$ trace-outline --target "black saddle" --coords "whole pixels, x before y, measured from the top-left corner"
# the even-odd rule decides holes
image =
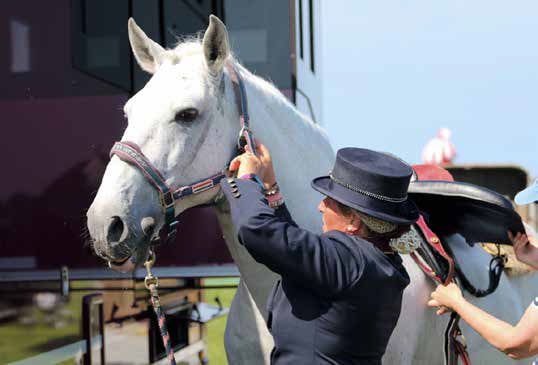
[[[467,183],[443,181],[422,181],[412,181],[409,187],[409,195],[416,203],[428,226],[439,238],[444,249],[454,262],[457,276],[466,290],[475,296],[482,297],[492,293],[498,286],[504,266],[504,260],[501,256],[493,257],[490,263],[489,272],[490,281],[487,288],[481,289],[474,287],[459,265],[445,237],[455,234],[460,234],[470,246],[477,242],[484,242],[502,244],[512,244],[506,232],[510,231],[514,235],[519,232],[525,232],[521,218],[514,209],[510,201],[503,196],[491,190]],[[444,280],[449,276],[449,264],[429,242],[425,240],[417,252],[436,273],[438,277]]]
[[[430,228],[439,236],[446,236],[457,233],[461,234],[471,246],[477,242],[485,242],[512,245],[507,233],[509,231],[514,235],[519,232],[526,233],[520,216],[514,209],[510,200],[491,190],[468,183],[443,181],[429,181],[424,180],[410,182],[409,195],[415,202],[424,215]]]

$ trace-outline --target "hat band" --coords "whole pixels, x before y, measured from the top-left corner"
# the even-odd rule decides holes
[[[340,185],[348,189],[353,191],[367,196],[376,199],[390,202],[399,203],[403,202],[407,200],[407,195],[401,198],[394,198],[385,196],[367,191],[353,185],[344,182],[333,176],[331,171],[329,174],[330,179]]]

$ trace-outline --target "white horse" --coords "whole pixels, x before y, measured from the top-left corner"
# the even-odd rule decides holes
[[[130,42],[139,65],[153,76],[144,88],[127,102],[124,109],[129,122],[122,139],[135,142],[165,177],[168,184],[175,187],[186,185],[222,170],[233,154],[240,128],[233,87],[228,72],[222,65],[231,61],[244,80],[248,97],[252,131],[270,148],[281,188],[291,213],[300,226],[316,232],[320,231],[320,217],[316,208],[321,196],[309,188],[310,180],[329,171],[334,160],[334,153],[323,131],[298,112],[274,86],[246,70],[230,54],[227,30],[220,20],[212,16],[202,41],[194,40],[182,42],[171,50],[166,50],[148,38],[131,18],[128,25]],[[157,234],[164,221],[157,193],[138,170],[114,156],[108,165],[96,197],[87,214],[88,226],[96,252],[108,260],[119,261],[131,256],[134,263],[139,264],[146,258],[150,239]],[[241,280],[228,317],[225,340],[229,364],[268,364],[273,341],[265,326],[265,302],[278,277],[262,265],[255,262],[234,236],[227,203],[222,201],[215,208],[230,252],[241,273]],[[442,336],[447,320],[435,318],[434,312],[425,306],[433,286],[409,257],[404,257],[404,263],[413,281],[405,292],[401,316],[384,358],[385,364],[442,364]],[[479,305],[512,322],[520,315],[531,296],[531,281],[518,283],[518,288],[507,279],[503,279],[497,293],[480,301]],[[469,338],[471,355],[475,364],[507,364],[509,360],[490,348],[479,338],[471,334]],[[485,268],[490,259],[479,249],[465,249],[471,278],[480,286],[486,283]],[[176,201],[175,213],[179,215],[188,208],[213,201],[219,194],[218,186],[205,192]],[[516,290],[528,293],[523,300]]]

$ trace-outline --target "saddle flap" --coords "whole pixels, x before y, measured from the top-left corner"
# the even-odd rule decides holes
[[[518,232],[525,233],[521,218],[514,209],[511,202],[503,196],[488,189],[467,183],[444,181],[423,181],[411,181],[409,188],[409,195],[415,202],[420,210],[426,217],[430,228],[440,236],[446,236],[457,233],[461,234],[470,245],[476,242],[488,242],[511,245],[507,232],[511,231],[514,235]]]

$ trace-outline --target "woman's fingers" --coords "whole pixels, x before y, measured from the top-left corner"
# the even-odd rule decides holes
[[[230,171],[234,171],[238,170],[239,167],[241,163],[241,156],[237,156],[230,162],[229,169]]]
[[[266,146],[262,143],[258,141],[256,142],[260,155],[265,157],[266,156],[270,153],[269,152]]]
[[[512,232],[508,232],[508,235],[512,242],[514,251],[518,251],[523,249],[525,245],[529,242],[529,240],[526,234],[522,234],[521,232],[518,232],[515,237],[510,233]]]
[[[450,312],[450,309],[447,307],[443,305],[438,301],[436,299],[432,299],[428,301],[427,305],[430,307],[434,307],[438,308],[436,312],[437,315],[442,315],[448,312]]]
[[[256,151],[258,156],[261,160],[265,162],[270,159],[269,151],[266,146],[257,139],[255,139],[256,147]],[[250,151],[250,147],[248,150]]]

